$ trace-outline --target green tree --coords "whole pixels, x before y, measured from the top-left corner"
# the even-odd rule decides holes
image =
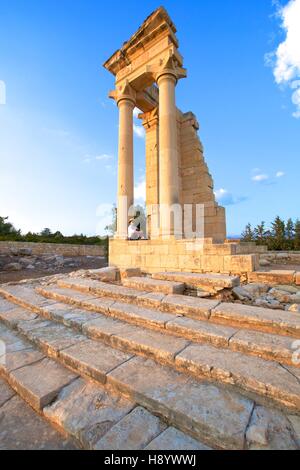
[[[266,233],[265,222],[263,221],[258,225],[257,226],[254,230],[254,236],[255,240],[258,245],[262,245],[266,243]]]
[[[50,237],[52,234],[51,230],[49,228],[45,228],[41,231],[40,235],[43,237]]]
[[[241,241],[246,242],[251,242],[255,241],[254,233],[252,229],[252,227],[250,223],[248,223],[245,228],[241,235]]]
[[[273,250],[283,250],[285,246],[285,223],[278,215],[273,222],[271,224],[271,246]]]
[[[294,226],[294,241],[293,246],[294,250],[300,250],[300,220],[298,219],[297,219]]]
[[[291,218],[290,217],[287,221],[286,226],[286,234],[285,232],[286,238],[286,247],[288,250],[292,250],[293,249],[294,241],[294,224]]]
[[[0,215],[0,235],[4,235],[17,234],[19,233],[10,222],[7,222],[8,218],[9,217],[1,217]]]

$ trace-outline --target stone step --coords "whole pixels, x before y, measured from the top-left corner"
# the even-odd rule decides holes
[[[14,390],[37,411],[41,410],[55,399],[62,388],[71,382],[76,379],[77,375],[71,372],[63,366],[48,358],[29,343],[1,325],[0,334],[1,344],[5,346],[5,350],[0,363],[0,373]],[[47,371],[47,376],[44,372]]]
[[[107,354],[99,354],[95,359],[95,351],[89,356],[92,351],[81,348],[81,354],[76,355],[67,348],[60,351],[57,360],[62,360],[62,353],[69,353],[85,366],[76,367],[82,376],[87,364],[92,367],[90,361],[98,362],[97,367],[106,370],[106,386],[88,381],[82,377],[76,378],[66,385],[62,387],[54,400],[40,408],[40,412],[59,429],[74,439],[85,449],[132,450],[142,449],[197,450],[211,448],[238,449],[249,448],[259,442],[262,448],[275,448],[276,438],[283,449],[294,449],[298,448],[294,426],[298,425],[298,418],[269,408],[255,405],[251,399],[245,398],[233,391],[226,391],[208,382],[196,381],[166,367],[161,366],[149,359],[133,357],[107,369]],[[26,350],[32,349],[32,344],[26,343],[15,334],[0,327],[1,337],[6,340],[10,337],[9,344],[16,345],[10,351],[10,358],[5,375],[12,374],[17,363],[12,367],[12,356],[20,352],[20,342],[24,343]],[[29,390],[36,382],[36,369],[29,370],[31,363],[27,359],[26,366],[17,365],[19,371],[27,367],[26,397],[30,396]],[[265,441],[261,443],[255,434],[258,419]],[[52,371],[48,371],[44,379],[52,384]],[[151,381],[144,381],[146,376],[151,377]],[[24,314],[20,323],[25,323]],[[28,323],[33,323],[29,315]],[[25,385],[23,380],[22,394]],[[43,376],[38,376],[43,381]]]
[[[247,276],[248,278],[248,282],[254,282],[271,284],[278,285],[284,285],[291,284],[296,282],[296,272],[293,270],[271,270],[266,272],[260,271],[249,272]]]
[[[44,418],[37,413],[19,396],[15,392],[3,379],[0,379],[0,413],[1,417],[0,422],[0,450],[74,450],[78,448],[72,440],[67,438],[52,427]]]
[[[296,412],[300,411],[300,371],[294,367],[282,365],[256,357],[247,356],[238,352],[203,344],[198,344],[179,338],[128,324],[100,314],[97,319],[90,319],[88,312],[75,311],[70,326],[76,327],[79,333],[72,332],[68,328],[37,319],[28,321],[21,320],[16,323],[16,315],[13,320],[15,328],[37,345],[50,356],[54,357],[60,354],[60,349],[69,348],[60,356],[66,365],[72,366],[72,362],[77,359],[69,356],[73,351],[81,356],[85,352],[85,343],[81,347],[82,333],[93,339],[102,341],[114,348],[120,349],[127,354],[137,354],[153,359],[157,362],[183,372],[200,380],[204,378],[225,385],[235,386],[240,391],[250,397],[255,396],[256,401],[264,403],[267,401]],[[66,325],[73,310],[63,305],[50,305],[40,307],[41,314],[56,321],[61,318]],[[87,355],[91,359],[96,354],[94,348],[101,346],[88,343],[86,349],[93,351]],[[241,341],[245,343],[250,342],[249,338],[237,338],[234,348]],[[78,323],[75,315],[79,315]],[[90,377],[96,377],[89,372]],[[101,376],[106,375],[98,371]]]
[[[76,299],[77,294],[75,291],[75,298],[72,297],[73,290],[53,287],[42,287],[37,289],[40,294],[77,307],[86,309],[92,312],[101,313],[132,324],[162,331],[172,334],[193,342],[208,343],[218,347],[227,348],[247,354],[257,356],[269,360],[273,360],[288,365],[293,365],[294,343],[293,337],[284,336],[242,329],[238,324],[234,327],[228,326],[225,321],[223,325],[215,323],[213,316],[205,322],[185,317],[178,313],[177,315],[164,313],[160,311],[148,309],[132,304],[110,301],[106,298],[85,299],[84,297],[80,300]],[[181,309],[181,300],[186,312],[190,308],[194,301],[198,304],[198,299],[187,297],[187,304],[183,302],[184,296],[174,296],[166,297],[168,308],[172,305],[178,305]],[[202,304],[206,302],[212,302],[200,300]]]
[[[165,421],[140,406],[136,406],[135,401],[126,398],[99,384],[87,381],[84,377],[88,376],[101,383],[106,381],[107,374],[132,357],[97,342],[88,340],[80,342],[76,353],[73,347],[67,347],[67,343],[63,344],[67,328],[63,327],[59,332],[56,328],[56,336],[61,349],[53,341],[53,330],[49,337],[48,351],[56,356],[56,361],[45,357],[31,342],[25,340],[4,326],[0,324],[0,339],[6,344],[6,357],[0,363],[0,374],[17,393],[36,410],[51,422],[65,435],[72,439],[81,447],[87,449],[140,450],[151,444],[155,439],[154,447],[169,436],[170,442],[170,449],[185,448],[197,450],[210,448],[176,428],[168,426]],[[0,430],[3,422],[3,411],[11,415],[5,417],[4,424],[11,422],[13,413],[18,409],[19,419],[23,417],[25,403],[20,409],[20,399],[16,395],[15,403],[3,410],[3,405],[15,394],[0,378],[0,389],[1,393],[0,404],[1,417]],[[51,329],[51,325],[44,326],[44,342],[40,343],[40,337],[36,334],[39,329],[37,323],[29,314],[26,327],[23,333],[33,332],[31,339],[35,344],[37,337],[39,346],[47,344],[45,329]],[[29,423],[41,431],[41,418],[31,412]],[[64,367],[61,362],[65,363],[83,377],[80,377]],[[20,323],[20,329],[24,328],[26,311],[24,311]],[[63,447],[76,448],[67,439]],[[54,432],[47,426],[48,442]],[[7,441],[10,429],[4,429]],[[32,429],[30,436],[36,436],[36,429]],[[15,428],[12,436],[16,435]],[[67,356],[71,360],[64,360]],[[26,417],[30,411],[26,410]],[[79,335],[74,334],[74,339]],[[93,349],[90,343],[94,343]]]
[[[74,290],[82,290],[90,295],[99,296],[123,301],[161,310],[165,312],[182,315],[201,320],[209,320],[213,323],[224,324],[235,327],[242,328],[275,334],[300,338],[300,319],[292,312],[275,310],[267,308],[246,305],[235,303],[221,303],[217,300],[212,300],[182,295],[141,292],[127,287],[102,283],[96,281],[72,279],[67,278],[58,281],[58,285],[62,288],[66,288]]]
[[[145,277],[139,276],[141,277],[130,277],[122,279],[122,284],[127,287],[130,287],[138,290],[151,292],[155,292],[167,294],[183,294],[185,287],[184,283],[175,282],[162,280],[152,279],[154,278]]]
[[[218,274],[208,273],[204,274],[200,273],[178,272],[161,272],[152,274],[153,279],[169,281],[183,283],[189,288],[202,288],[211,291],[218,291],[227,288],[232,288],[240,285],[240,280],[239,276],[232,276],[224,274]]]

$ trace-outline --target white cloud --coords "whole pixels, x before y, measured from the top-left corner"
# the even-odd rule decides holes
[[[272,65],[276,83],[280,85],[286,85],[295,90],[292,95],[292,102],[296,107],[296,111],[292,114],[296,118],[300,118],[300,32],[300,0],[290,0],[284,7],[276,5],[278,10],[278,15],[281,19],[281,27],[285,33],[285,37],[284,41],[280,43],[276,51],[266,55],[266,65]]]
[[[218,202],[223,205],[227,206],[228,205],[232,205],[237,204],[246,200],[247,198],[244,196],[235,197],[233,194],[226,189],[222,188],[219,189],[214,191],[214,193]]]
[[[94,160],[101,161],[107,161],[113,159],[113,156],[108,154],[94,155],[86,154],[84,157],[83,162],[85,163],[89,163]]]
[[[145,179],[143,179],[135,186],[134,190],[134,194],[135,200],[141,201],[145,202],[146,198],[146,184]]]
[[[269,176],[265,174],[257,174],[252,177],[252,180],[256,182],[261,182],[265,181],[269,179]]]
[[[276,174],[277,179],[278,178],[282,178],[281,177],[285,176],[285,173],[282,171],[278,171]]]
[[[135,107],[133,111],[133,114],[134,118],[138,118],[138,116],[141,112],[141,110],[139,108]]]
[[[138,126],[140,125],[133,124],[133,129],[134,133],[138,138],[142,138],[142,140],[145,136],[145,131],[143,127],[144,126]]]
[[[97,160],[109,160],[113,159],[113,156],[111,155],[105,154],[101,154],[103,155],[98,155],[94,158]]]

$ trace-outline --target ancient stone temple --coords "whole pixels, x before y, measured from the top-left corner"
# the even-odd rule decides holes
[[[105,62],[104,67],[115,76],[115,89],[108,95],[116,101],[119,111],[118,197],[117,212],[117,231],[110,245],[110,263],[120,267],[139,267],[148,272],[159,271],[163,269],[226,272],[234,271],[237,265],[238,271],[253,271],[257,262],[255,255],[249,254],[249,247],[225,243],[226,237],[225,209],[219,206],[216,201],[213,189],[213,181],[203,155],[203,148],[197,132],[200,127],[193,112],[182,112],[176,105],[176,86],[179,80],[186,77],[186,71],[183,67],[183,58],[179,52],[175,26],[165,9],[160,7],[149,16],[135,34]],[[134,202],[133,113],[135,106],[141,111],[139,115],[145,129],[147,240],[135,242],[127,240],[128,223]],[[239,255],[239,259],[231,257]]]

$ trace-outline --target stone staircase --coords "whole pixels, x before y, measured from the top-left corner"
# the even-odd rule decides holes
[[[90,279],[66,277],[53,284],[5,285],[0,287],[1,300],[0,307],[0,337],[7,343],[6,363],[0,366],[1,375],[34,408],[84,448],[101,449],[221,449],[284,448],[295,449],[299,447],[300,405],[300,368],[293,364],[294,343],[300,336],[300,321],[295,314],[174,294],[181,281],[161,278],[157,284],[150,278],[128,278],[120,285]]]

